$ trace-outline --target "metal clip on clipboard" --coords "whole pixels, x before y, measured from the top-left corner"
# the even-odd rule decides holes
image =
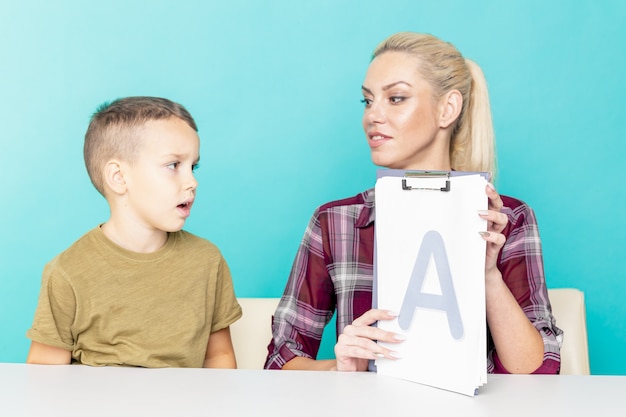
[[[407,191],[412,190],[428,190],[446,192],[450,191],[450,171],[406,171],[404,177],[402,180],[402,189]],[[407,178],[445,178],[445,187],[414,187],[407,184]]]

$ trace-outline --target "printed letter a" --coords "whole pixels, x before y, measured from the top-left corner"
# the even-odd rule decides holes
[[[404,330],[408,330],[417,308],[441,310],[446,312],[450,332],[453,338],[457,340],[463,336],[464,331],[445,248],[443,240],[439,233],[431,230],[425,234],[419,251],[413,269],[401,308],[398,319],[399,326]],[[428,265],[432,257],[434,261],[441,291],[441,295],[426,293],[422,292],[423,285]]]

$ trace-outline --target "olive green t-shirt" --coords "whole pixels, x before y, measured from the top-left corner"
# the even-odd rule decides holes
[[[184,231],[169,233],[167,243],[156,252],[147,254],[128,251],[111,242],[99,227],[90,231],[45,266],[39,300],[32,327],[27,332],[27,337],[34,341],[72,351],[72,362],[95,366],[113,365],[149,367],[202,367],[210,334],[227,327],[241,317],[241,309],[236,299],[228,266],[217,247],[208,241]]]

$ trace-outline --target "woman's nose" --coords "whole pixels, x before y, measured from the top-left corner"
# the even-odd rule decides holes
[[[364,121],[369,125],[380,123],[384,122],[385,117],[383,109],[381,105],[378,101],[372,101],[369,106],[365,110],[364,117]]]

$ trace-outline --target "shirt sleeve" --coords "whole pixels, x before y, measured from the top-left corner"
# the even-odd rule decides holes
[[[210,333],[214,333],[231,325],[239,319],[242,315],[242,309],[237,301],[229,268],[227,263],[220,253],[216,279],[216,288],[214,296],[215,301],[213,319]]]
[[[53,260],[44,270],[38,303],[32,327],[27,331],[26,336],[36,342],[72,351],[74,347],[74,340],[71,327],[75,319],[76,305],[76,300],[73,288],[64,278],[61,270],[56,265],[56,260]]]
[[[560,367],[560,348],[562,341],[562,331],[556,327],[549,300],[544,272],[541,245],[536,219],[533,211],[527,204],[517,201],[520,205],[508,204],[505,200],[505,206],[502,211],[508,215],[509,223],[504,231],[507,238],[506,242],[499,256],[499,268],[506,284],[529,320],[539,332],[542,338],[544,346],[544,356],[542,365],[532,373],[539,374],[558,374]],[[509,373],[502,365],[493,346],[488,353],[488,371],[495,373]]]
[[[300,245],[283,295],[272,320],[272,328],[273,336],[268,348],[268,355],[265,365],[265,369],[281,369],[285,363],[298,356],[315,359],[318,352],[323,332],[326,325],[332,317],[336,303],[331,279],[328,272],[319,215],[317,210],[310,221]]]

